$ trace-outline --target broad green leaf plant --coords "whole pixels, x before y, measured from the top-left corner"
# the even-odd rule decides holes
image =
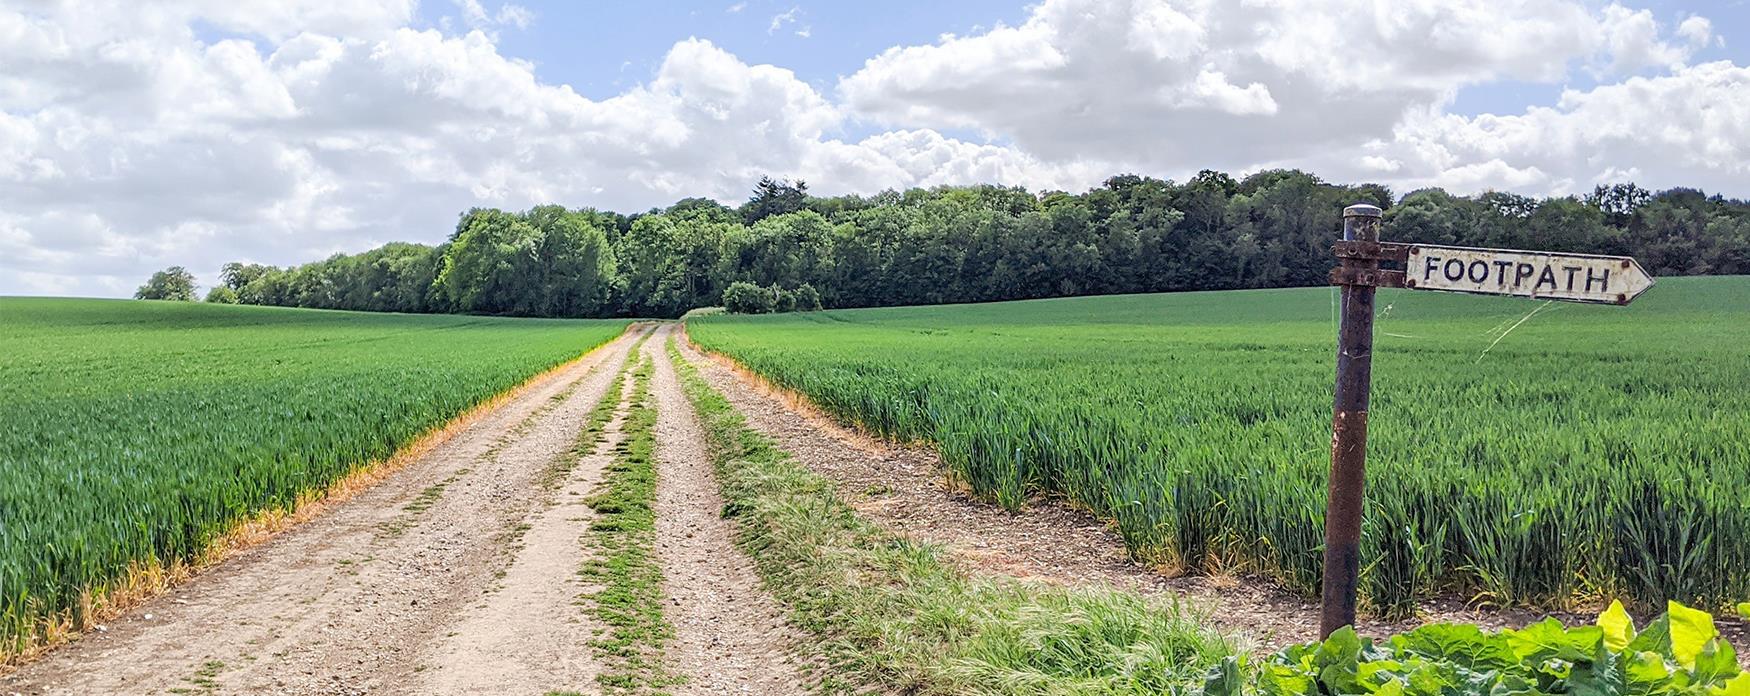
[[[1521,629],[1487,633],[1470,624],[1433,624],[1374,643],[1345,627],[1321,642],[1290,647],[1251,665],[1242,657],[1231,658],[1211,672],[1204,686],[1192,693],[1204,696],[1277,695],[1344,695],[1416,696],[1581,694],[1591,696],[1750,696],[1750,674],[1741,670],[1733,647],[1720,636],[1709,613],[1669,601],[1666,614],[1638,629],[1620,602],[1615,602],[1590,626],[1566,627],[1553,618]]]

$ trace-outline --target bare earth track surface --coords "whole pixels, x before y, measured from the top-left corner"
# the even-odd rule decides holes
[[[599,670],[587,646],[599,627],[578,607],[578,596],[587,590],[578,571],[588,555],[581,541],[596,514],[584,500],[599,483],[621,440],[632,385],[628,379],[614,396],[619,403],[600,439],[563,479],[556,482],[559,490],[549,506],[532,514],[516,531],[521,538],[509,547],[516,559],[488,589],[486,596],[456,619],[450,631],[429,648],[418,664],[430,667],[419,672],[410,691],[437,694],[488,693],[544,693],[557,687],[591,684]]]
[[[495,679],[497,694],[593,686],[588,645],[560,646],[568,659],[548,660],[544,652],[523,657],[545,662],[541,676],[558,682],[537,685],[442,669],[422,674],[466,653],[470,664],[496,660],[494,652],[469,645],[478,630],[512,630],[526,643],[558,632],[573,638],[589,635],[584,613],[570,601],[480,621],[479,611],[520,599],[528,578],[573,578],[579,552],[568,547],[560,556],[565,568],[547,567],[538,558],[552,540],[544,527],[554,515],[577,516],[575,509],[545,509],[543,474],[572,448],[587,413],[602,397],[637,337],[630,333],[525,390],[373,488],[205,572],[183,586],[132,611],[126,617],[0,679],[0,692],[29,694],[176,693],[292,693],[303,694],[442,693]],[[507,552],[519,525],[535,513],[522,558]],[[569,488],[599,475],[600,458],[591,457],[575,470]],[[560,590],[569,601],[580,589]],[[574,535],[563,545],[578,546]]]
[[[701,375],[747,417],[750,427],[772,438],[806,467],[836,482],[841,498],[871,520],[908,537],[943,546],[970,572],[1012,576],[1065,586],[1113,586],[1152,595],[1181,598],[1210,613],[1210,621],[1223,630],[1251,640],[1257,647],[1269,650],[1318,638],[1318,600],[1298,597],[1259,579],[1237,577],[1171,576],[1129,561],[1119,535],[1105,522],[1060,500],[1034,500],[1019,514],[976,499],[948,481],[939,456],[931,449],[877,441],[836,423],[795,396],[775,389],[724,357],[709,355],[682,341],[683,354],[700,367]],[[1522,627],[1552,614],[1521,609],[1491,610],[1467,607],[1462,601],[1425,604],[1415,620],[1390,622],[1361,618],[1356,628],[1365,635],[1385,635],[1433,622],[1465,622],[1488,628]],[[1720,618],[1720,629],[1734,644],[1743,645],[1750,634],[1744,622]],[[1589,623],[1594,615],[1555,613],[1564,623]]]
[[[722,516],[724,501],[715,480],[703,433],[665,348],[676,327],[668,324],[643,346],[655,365],[652,393],[658,408],[657,432],[658,486],[655,506],[658,556],[664,573],[664,594],[672,601],[666,612],[677,633],[670,660],[687,676],[687,682],[675,691],[682,694],[753,694],[777,696],[803,693],[802,681],[790,657],[794,640],[776,603],[763,591],[750,561],[733,546],[729,524]]]

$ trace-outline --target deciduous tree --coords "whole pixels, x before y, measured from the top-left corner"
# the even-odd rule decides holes
[[[182,266],[171,266],[152,275],[145,284],[139,287],[134,295],[135,299],[182,301],[194,301],[196,288],[195,278],[192,273]]]

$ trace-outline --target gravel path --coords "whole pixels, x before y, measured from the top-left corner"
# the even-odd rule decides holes
[[[1108,523],[1058,500],[1035,500],[1020,514],[971,498],[963,489],[949,483],[938,455],[928,448],[893,446],[842,427],[790,394],[781,393],[721,357],[707,356],[683,342],[683,354],[700,368],[702,376],[746,416],[751,427],[774,439],[808,468],[837,482],[840,496],[867,517],[898,533],[946,547],[967,570],[1037,580],[1067,586],[1100,585],[1127,588],[1148,594],[1179,596],[1209,611],[1212,623],[1268,649],[1316,638],[1318,602],[1287,593],[1265,580],[1226,576],[1171,577],[1128,561],[1120,538]],[[1424,622],[1459,621],[1491,627],[1519,627],[1542,619],[1547,614],[1523,610],[1481,611],[1450,601],[1425,604],[1419,620],[1393,623],[1362,619],[1357,627],[1365,634],[1378,635],[1405,630]],[[1740,646],[1747,636],[1743,622],[1721,618],[1721,629]],[[1590,623],[1592,615],[1556,614],[1565,621]]]
[[[677,334],[674,324],[661,328],[643,348],[655,363],[652,391],[659,414],[655,425],[658,486],[655,505],[658,558],[664,573],[664,594],[671,601],[665,612],[676,633],[668,654],[671,665],[688,682],[676,689],[677,694],[755,694],[775,696],[804,693],[803,682],[790,656],[795,639],[785,624],[779,607],[761,588],[750,561],[733,546],[729,523],[721,517],[724,502],[715,481],[704,435],[664,347],[669,337]]]
[[[505,540],[543,498],[540,478],[556,457],[570,449],[587,412],[605,392],[636,338],[628,334],[521,393],[377,485],[302,525],[212,568],[172,593],[146,603],[110,626],[0,679],[0,693],[275,693],[320,694],[432,693],[415,685],[441,639],[467,624],[470,607],[489,602],[496,575],[513,566]],[[588,659],[587,645],[571,648],[578,659]],[[578,612],[569,601],[550,612]],[[588,665],[564,667],[583,675]]]

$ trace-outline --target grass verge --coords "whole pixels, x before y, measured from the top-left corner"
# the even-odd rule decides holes
[[[1201,683],[1211,669],[1239,650],[1231,640],[1203,625],[1202,616],[1181,604],[1113,590],[1066,589],[1010,580],[972,578],[959,571],[934,547],[911,542],[864,520],[838,498],[830,481],[806,470],[766,437],[749,428],[740,413],[704,381],[670,341],[667,349],[712,446],[713,460],[739,546],[750,556],[767,590],[788,607],[790,622],[816,637],[811,647],[824,668],[816,672],[822,692],[857,692],[869,689],[924,694],[1177,694]]]
[[[590,539],[598,551],[580,572],[601,588],[585,597],[590,613],[608,628],[591,644],[597,656],[604,661],[604,671],[596,678],[607,694],[662,693],[679,680],[664,668],[662,654],[674,631],[663,615],[662,574],[655,555],[655,517],[653,508],[656,486],[654,427],[657,413],[650,397],[651,361],[642,359],[633,375],[634,383],[629,412],[621,429],[624,435],[602,485],[587,501],[597,514],[590,527]]]

